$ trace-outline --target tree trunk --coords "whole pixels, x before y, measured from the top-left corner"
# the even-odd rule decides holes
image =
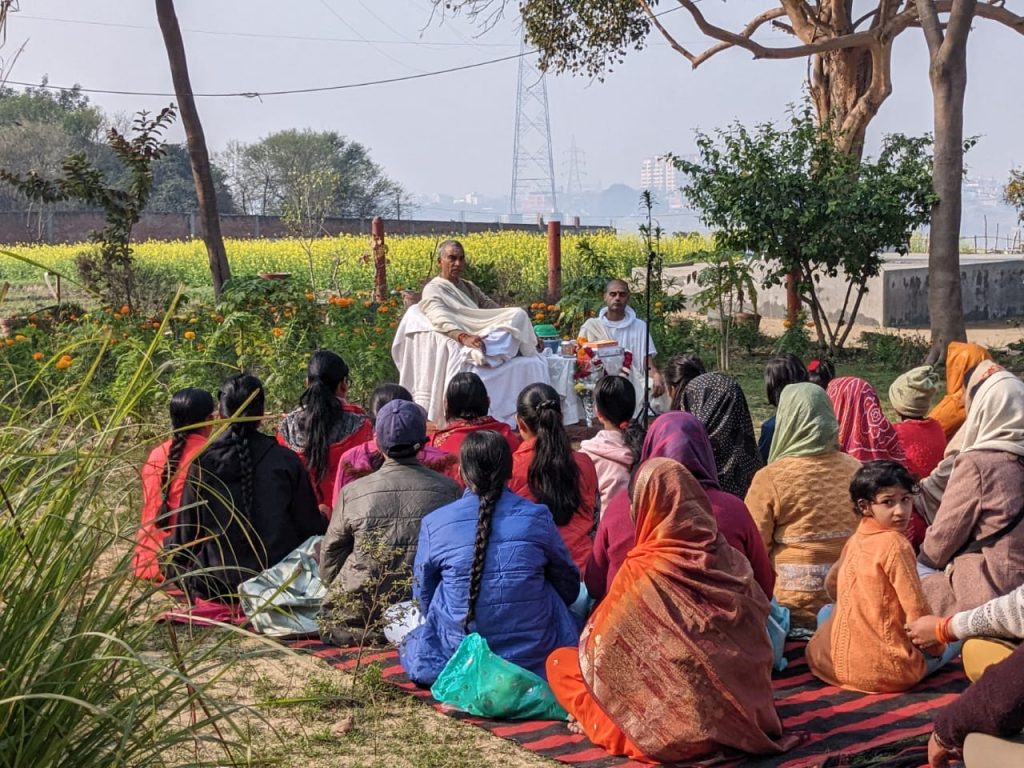
[[[215,295],[219,299],[224,284],[231,276],[230,269],[221,233],[216,197],[208,152],[202,127],[193,96],[181,33],[172,0],[155,0],[156,11],[169,61],[173,83],[186,137],[200,212],[200,228],[207,250]]]
[[[931,341],[928,361],[934,364],[944,360],[946,347],[950,341],[967,339],[962,301],[959,263],[963,165],[963,115],[967,78],[967,40],[977,0],[955,0],[944,32],[939,26],[934,0],[917,0],[930,52],[930,79],[933,91],[934,135],[933,186],[938,199],[933,207],[929,243],[929,282],[928,301]]]

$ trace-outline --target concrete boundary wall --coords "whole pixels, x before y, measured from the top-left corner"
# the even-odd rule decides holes
[[[868,290],[861,303],[856,321],[858,325],[885,327],[926,327],[929,323],[927,300],[928,284],[927,254],[908,254],[905,258],[893,253],[887,257],[880,274],[867,282]],[[1007,254],[964,255],[960,258],[961,288],[965,316],[968,323],[982,323],[1024,317],[1024,256]],[[818,284],[819,297],[829,316],[833,321],[837,317],[846,293],[845,275],[825,279]],[[694,277],[704,265],[666,265],[665,276],[675,281],[672,291],[691,297],[698,292]],[[758,310],[765,318],[784,318],[786,310],[785,287],[779,286],[758,291]]]

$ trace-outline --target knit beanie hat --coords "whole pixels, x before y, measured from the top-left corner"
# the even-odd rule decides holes
[[[898,377],[889,388],[889,396],[890,402],[895,411],[903,416],[918,419],[925,418],[930,409],[932,400],[937,390],[940,380],[939,376],[933,367],[925,365],[914,368]]]

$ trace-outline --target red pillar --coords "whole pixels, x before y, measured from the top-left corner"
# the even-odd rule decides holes
[[[786,279],[787,303],[787,319],[791,325],[796,324],[798,315],[801,310],[801,300],[797,285],[799,278],[799,271],[794,271],[787,274]]]
[[[561,296],[561,227],[559,221],[549,221],[547,225],[548,269],[547,297],[548,303],[557,303]]]
[[[386,300],[388,293],[386,258],[387,249],[385,243],[384,223],[381,217],[377,216],[372,219],[371,226],[372,248],[374,260],[374,301],[381,302]]]

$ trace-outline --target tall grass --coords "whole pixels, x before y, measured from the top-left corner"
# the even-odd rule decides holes
[[[87,395],[90,372],[66,391],[28,398],[23,395],[32,382],[4,383],[0,398],[0,766],[80,766],[200,764],[203,755],[217,754],[219,764],[238,764],[246,734],[233,723],[237,705],[217,699],[213,688],[226,669],[225,654],[217,652],[232,636],[227,632],[184,632],[154,620],[162,608],[155,589],[136,584],[129,569],[133,539],[130,520],[136,515],[138,454],[135,445],[141,426],[130,419],[134,403],[159,384],[147,356],[116,404],[99,413]],[[107,349],[102,347],[89,371],[94,370]]]

